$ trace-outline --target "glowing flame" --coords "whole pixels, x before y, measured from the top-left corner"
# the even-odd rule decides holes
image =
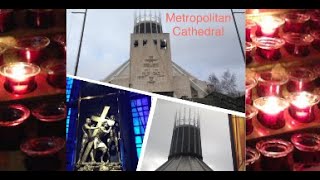
[[[278,24],[274,19],[272,16],[266,16],[262,18],[260,24],[262,33],[267,35],[271,35],[275,32],[276,28],[278,28],[279,25]]]
[[[296,98],[292,101],[292,105],[293,104],[297,107],[302,109],[305,108],[309,107],[312,104],[310,103],[311,99],[309,97],[308,99],[306,92],[301,92],[301,94],[300,92],[298,96],[296,96]]]
[[[23,65],[14,65],[16,66],[12,66],[11,69],[11,74],[10,76],[16,80],[18,81],[22,81],[26,79],[26,76],[27,72],[24,67]]]

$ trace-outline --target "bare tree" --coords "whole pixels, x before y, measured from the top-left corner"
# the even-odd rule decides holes
[[[209,76],[209,79],[208,92],[217,92],[225,94],[232,96],[236,96],[239,95],[239,92],[238,92],[236,83],[237,81],[235,74],[233,74],[228,70],[226,70],[222,75],[220,79],[213,73]]]

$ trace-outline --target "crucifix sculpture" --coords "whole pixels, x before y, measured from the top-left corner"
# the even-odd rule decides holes
[[[110,108],[109,106],[105,106],[102,113],[101,113],[100,117],[96,116],[91,116],[91,119],[96,122],[97,122],[97,126],[96,124],[97,129],[94,130],[92,136],[93,137],[95,137],[97,134],[99,130],[99,129],[103,124],[105,122],[109,119],[106,118],[106,114],[107,115]],[[85,162],[91,150],[93,145],[93,141],[90,141],[87,146],[85,151],[81,159],[83,161],[81,162]]]

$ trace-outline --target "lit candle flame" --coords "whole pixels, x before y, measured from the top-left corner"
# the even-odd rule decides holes
[[[301,92],[301,93],[298,94],[300,95],[296,96],[296,98],[292,101],[292,105],[293,104],[297,107],[302,109],[305,108],[309,107],[311,103],[310,102],[310,98],[308,98],[306,93],[305,92]]]
[[[272,16],[266,16],[262,18],[260,24],[261,29],[262,33],[268,35],[272,35],[275,31],[277,27],[278,29],[278,24],[274,19]]]
[[[11,77],[18,81],[22,81],[26,79],[26,73],[27,73],[23,65],[16,65],[12,67],[11,72]]]

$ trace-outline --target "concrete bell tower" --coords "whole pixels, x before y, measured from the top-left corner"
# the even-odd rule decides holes
[[[170,96],[174,96],[173,79],[173,74],[171,57],[171,53],[170,40],[169,33],[163,33],[161,21],[161,15],[156,13],[154,14],[151,13],[147,14],[146,11],[142,14],[140,12],[134,16],[134,31],[131,35],[130,54],[130,66],[129,87],[147,91]]]

